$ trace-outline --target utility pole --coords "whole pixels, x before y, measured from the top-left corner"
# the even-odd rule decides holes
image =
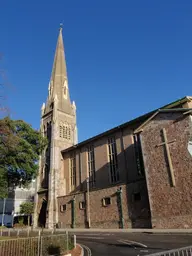
[[[14,209],[12,212],[12,229],[14,225]]]
[[[92,227],[91,226],[90,219],[90,204],[89,189],[89,176],[87,179],[87,216],[88,228]]]
[[[5,212],[6,198],[4,198],[3,209],[2,222],[2,226],[4,226],[4,222]]]

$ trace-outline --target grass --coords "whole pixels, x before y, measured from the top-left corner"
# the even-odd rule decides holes
[[[4,236],[0,237],[0,240],[7,240],[16,238],[18,237],[9,237],[7,236],[3,237]]]

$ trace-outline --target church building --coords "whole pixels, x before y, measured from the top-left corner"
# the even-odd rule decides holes
[[[48,146],[40,157],[34,220],[34,227],[43,226],[49,228],[179,228],[192,228],[192,115],[192,97],[185,97],[121,125],[80,143],[77,142],[76,106],[74,102],[71,103],[69,91],[62,33],[60,28],[46,104],[43,104],[41,111],[41,133],[48,138]]]

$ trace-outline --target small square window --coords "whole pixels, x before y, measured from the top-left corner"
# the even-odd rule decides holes
[[[109,197],[105,197],[107,198],[103,198],[102,201],[103,206],[107,206],[111,204],[111,198]]]
[[[140,201],[141,199],[141,195],[138,191],[138,193],[134,193],[133,197],[134,201]]]
[[[79,208],[81,209],[85,209],[86,208],[86,204],[85,201],[83,201],[79,203]]]
[[[65,212],[67,208],[66,204],[60,206],[60,210],[61,212]]]

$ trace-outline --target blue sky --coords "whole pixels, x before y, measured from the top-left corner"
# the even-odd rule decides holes
[[[0,52],[3,58],[0,62],[0,67],[5,70],[10,84],[6,90],[7,104],[10,109],[12,117],[25,120],[35,128],[39,128],[40,118],[40,107],[46,99],[48,86],[58,34],[59,24],[64,23],[63,32],[67,63],[68,75],[71,99],[76,101],[77,109],[77,118],[80,141],[95,135],[163,105],[186,95],[192,95],[192,1],[163,0],[159,1],[138,0],[134,1],[126,0],[68,1],[64,0],[52,1],[25,1],[21,0],[15,1],[1,1],[0,29],[1,33]]]

